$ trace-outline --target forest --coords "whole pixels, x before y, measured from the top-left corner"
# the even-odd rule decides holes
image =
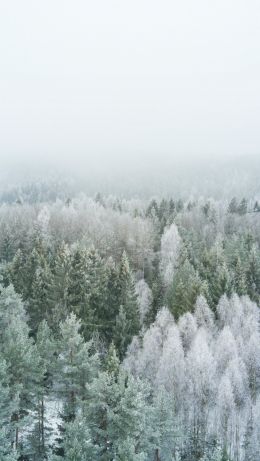
[[[258,461],[260,457],[260,342],[259,319],[260,289],[260,207],[255,197],[223,199],[199,197],[191,199],[157,198],[125,198],[99,194],[91,197],[83,193],[65,197],[50,196],[41,198],[35,185],[22,194],[2,197],[0,208],[0,455],[1,461]]]

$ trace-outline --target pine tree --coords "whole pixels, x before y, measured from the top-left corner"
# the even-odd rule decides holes
[[[95,461],[99,459],[98,454],[98,450],[94,443],[92,442],[89,429],[87,423],[88,422],[79,415],[74,421],[70,422],[65,425],[65,436],[63,446],[64,451],[64,455],[61,459],[65,461]]]
[[[11,400],[10,390],[9,385],[9,379],[7,371],[7,365],[5,359],[4,361],[0,355],[0,461],[16,461],[18,458],[18,453],[13,450],[12,445],[12,435],[13,429],[11,421],[12,415],[15,410],[15,403],[17,402]]]
[[[36,345],[40,360],[40,367],[43,371],[39,384],[39,388],[37,396],[37,420],[30,438],[30,443],[33,447],[38,460],[45,459],[49,452],[51,429],[50,423],[46,416],[46,402],[50,394],[56,365],[55,354],[56,345],[49,327],[45,319],[39,325],[36,338]]]
[[[0,309],[0,317],[6,326],[1,335],[0,340],[0,351],[7,364],[7,372],[9,376],[10,399],[16,403],[16,407],[12,414],[12,422],[15,434],[13,441],[13,445],[16,450],[20,450],[20,440],[19,438],[20,430],[28,424],[28,417],[33,420],[35,412],[39,387],[43,371],[40,365],[40,359],[35,345],[33,340],[29,335],[29,329],[24,319],[24,312],[23,305],[20,298],[14,291],[12,287],[1,288]]]
[[[56,372],[57,388],[58,394],[63,403],[62,418],[65,424],[60,430],[61,437],[58,441],[59,447],[57,454],[64,454],[63,442],[64,432],[66,429],[66,424],[74,421],[81,406],[81,403],[86,396],[86,384],[92,381],[96,375],[99,367],[99,358],[97,354],[92,351],[92,342],[85,343],[83,337],[80,333],[81,323],[76,317],[75,314],[71,314],[60,326],[60,331],[61,337],[59,345],[59,353]]]
[[[99,451],[99,459],[104,461],[114,459],[119,461],[128,460],[138,460],[146,457],[150,448],[150,444],[151,430],[150,432],[151,416],[147,400],[149,394],[149,390],[146,385],[139,380],[136,380],[126,374],[123,370],[119,370],[118,373],[105,371],[100,373],[98,377],[87,387],[87,391],[88,397],[84,409],[84,416],[89,423],[91,433],[91,437],[98,447]]]

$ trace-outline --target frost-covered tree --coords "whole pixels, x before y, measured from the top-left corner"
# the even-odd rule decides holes
[[[16,461],[18,458],[18,452],[12,448],[12,445],[14,428],[11,421],[14,412],[16,408],[16,400],[11,400],[11,396],[9,384],[9,378],[7,370],[7,365],[5,359],[4,361],[0,355],[0,459],[4,461]]]
[[[15,450],[19,451],[21,447],[21,434],[28,424],[28,418],[33,422],[37,405],[37,397],[43,373],[43,369],[40,362],[40,358],[35,344],[33,338],[29,336],[29,328],[25,320],[23,305],[21,299],[15,292],[12,286],[5,288],[1,287],[0,302],[0,316],[3,326],[0,337],[0,353],[7,366],[7,372],[9,379],[9,399],[15,403],[12,415],[13,436],[12,443]]]
[[[62,403],[62,411],[61,416],[65,425],[60,427],[60,436],[58,440],[58,444],[59,448],[56,450],[57,454],[64,454],[63,439],[63,435],[66,428],[66,424],[74,421],[83,401],[86,397],[86,385],[94,379],[98,371],[99,365],[99,358],[92,347],[92,341],[85,342],[83,337],[80,333],[81,323],[74,314],[70,314],[65,321],[60,324],[60,340],[58,346],[59,355],[58,355],[56,371],[57,394]]]
[[[161,241],[161,261],[160,266],[163,277],[164,282],[166,287],[170,285],[173,279],[173,277],[178,261],[180,251],[181,243],[181,238],[179,234],[177,226],[175,224],[171,224],[171,226],[165,230],[162,236]]]
[[[135,288],[136,289],[138,306],[139,306],[140,320],[140,321],[142,325],[144,321],[148,314],[150,309],[151,309],[152,301],[153,300],[152,291],[144,279],[141,279],[136,283]]]

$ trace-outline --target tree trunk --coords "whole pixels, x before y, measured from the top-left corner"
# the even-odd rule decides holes
[[[155,451],[155,456],[154,461],[161,461],[159,454],[159,450],[158,447]]]
[[[42,447],[44,453],[45,447],[45,442],[44,425],[44,400],[42,396],[41,403],[41,431]]]

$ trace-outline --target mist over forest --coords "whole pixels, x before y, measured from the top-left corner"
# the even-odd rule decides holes
[[[259,184],[260,170],[259,159],[257,155],[227,156],[171,156],[148,156],[140,155],[138,160],[135,155],[129,157],[123,153],[121,157],[109,156],[75,156],[54,158],[51,163],[37,156],[27,159],[23,157],[9,163],[1,171],[0,201],[9,203],[18,199],[32,202],[53,200],[57,198],[74,197],[81,193],[92,196],[99,192],[105,195],[117,195],[124,198],[129,198],[133,197],[148,200],[152,197],[165,198],[173,197],[187,199],[203,196],[218,199],[230,199],[234,196],[241,198],[246,197],[252,200],[259,198]]]
[[[260,461],[260,36],[260,5],[258,0],[185,0],[78,1],[64,0],[10,0],[0,2],[0,410],[0,461]]]

